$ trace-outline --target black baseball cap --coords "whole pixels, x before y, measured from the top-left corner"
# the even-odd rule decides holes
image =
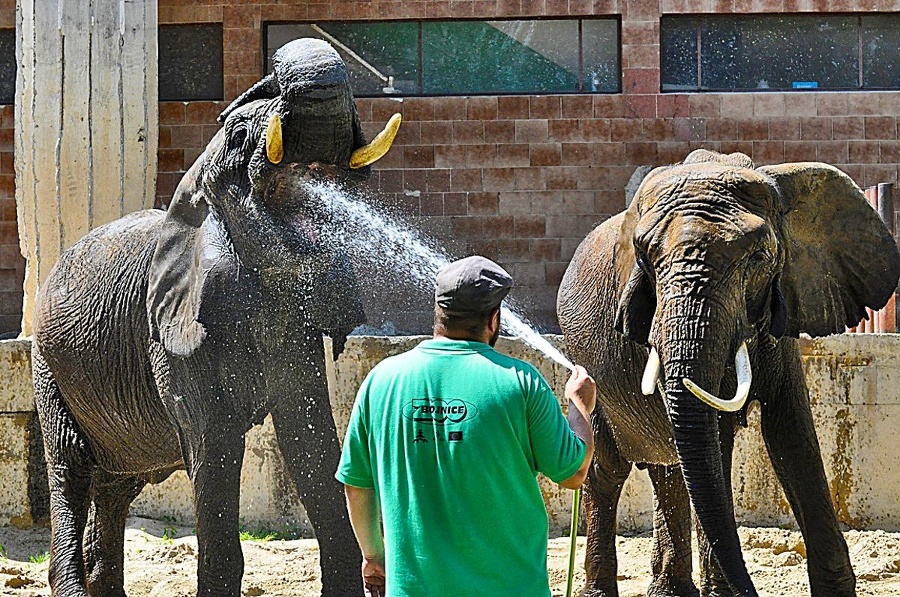
[[[449,311],[467,313],[482,313],[490,311],[499,306],[512,287],[513,279],[503,268],[496,263],[484,257],[476,255],[464,258],[450,264],[436,275],[435,301],[438,306]]]

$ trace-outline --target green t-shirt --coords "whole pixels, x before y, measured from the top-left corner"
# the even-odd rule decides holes
[[[388,596],[431,597],[439,595],[547,597],[550,593],[547,566],[548,517],[536,477],[539,471],[558,483],[576,473],[585,455],[585,444],[569,428],[554,394],[540,373],[528,363],[500,354],[482,342],[435,339],[422,342],[411,351],[381,361],[362,383],[353,409],[336,478],[346,485],[375,489],[384,523]]]

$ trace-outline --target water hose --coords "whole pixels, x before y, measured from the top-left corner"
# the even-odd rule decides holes
[[[571,520],[570,537],[570,545],[568,565],[566,589],[565,597],[572,597],[573,583],[577,535],[581,496],[581,487],[574,491]]]

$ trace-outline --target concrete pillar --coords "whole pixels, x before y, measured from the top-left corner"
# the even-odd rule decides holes
[[[26,259],[22,336],[31,335],[33,306],[37,290],[63,251],[93,228],[140,209],[152,207],[154,201],[158,136],[157,63],[157,0],[17,0],[17,59],[19,64],[16,93],[15,140],[16,196],[20,248]]]

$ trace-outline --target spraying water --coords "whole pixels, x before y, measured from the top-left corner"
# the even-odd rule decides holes
[[[400,225],[368,204],[350,198],[343,190],[331,183],[319,182],[305,184],[311,193],[344,217],[324,223],[325,233],[334,235],[338,238],[354,238],[368,248],[369,258],[391,259],[416,282],[422,285],[432,284],[437,273],[452,261],[431,239],[424,238],[412,229]],[[574,365],[556,348],[534,330],[532,325],[518,312],[514,304],[507,298],[502,309],[502,330],[509,335],[516,337],[570,370],[574,370]]]

